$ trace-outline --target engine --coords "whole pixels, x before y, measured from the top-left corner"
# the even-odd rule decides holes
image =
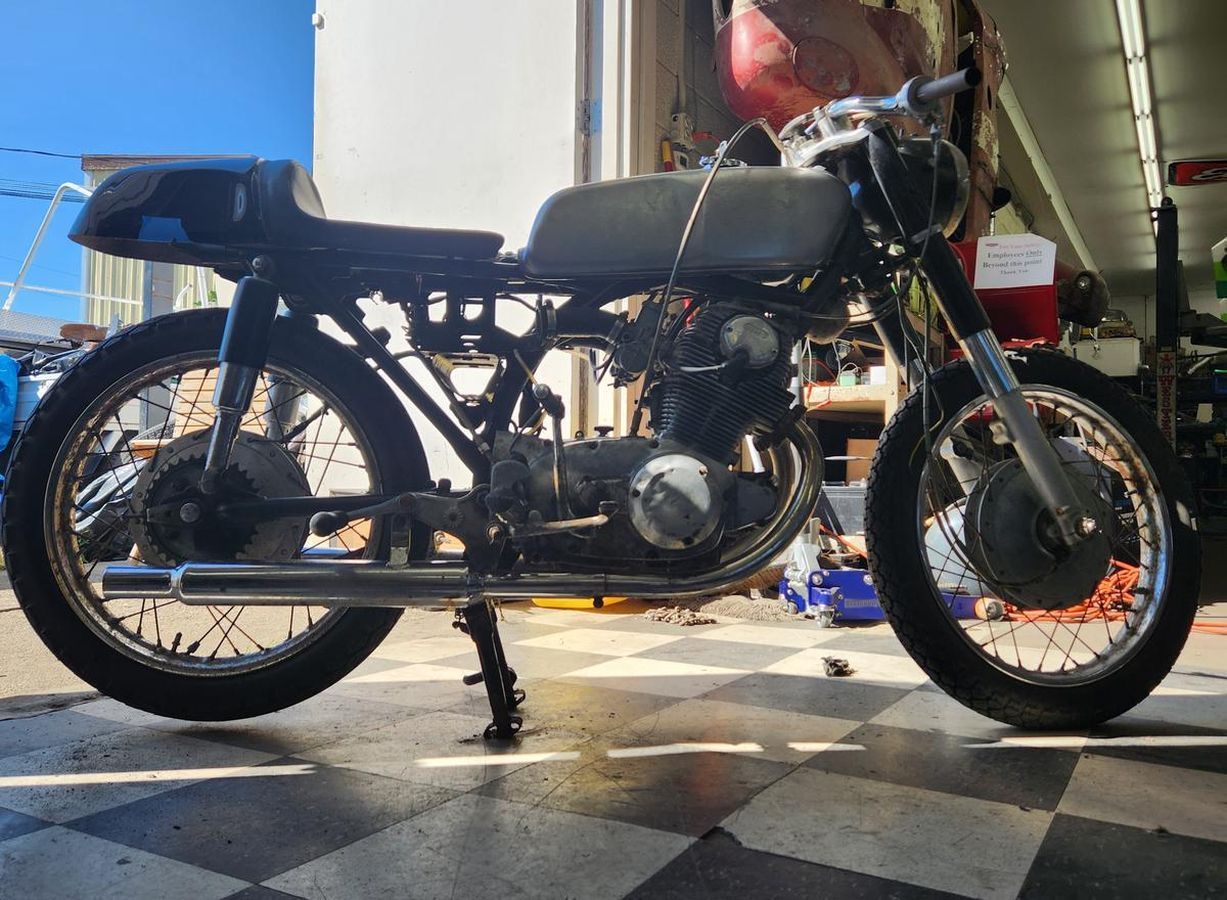
[[[770,427],[786,414],[794,399],[786,388],[791,366],[791,339],[784,341],[772,323],[759,315],[743,313],[731,304],[716,304],[702,309],[679,335],[668,361],[667,372],[653,406],[652,425],[657,434],[726,464],[732,462],[741,439],[755,426]]]
[[[508,445],[495,447],[499,460],[490,485],[496,509],[527,522],[530,536],[516,542],[529,563],[538,567],[564,561],[566,569],[606,569],[668,563],[715,553],[726,536],[772,515],[778,496],[770,475],[731,470],[745,434],[777,424],[788,412],[794,399],[788,390],[791,338],[780,333],[773,322],[730,303],[713,303],[695,312],[663,355],[665,373],[650,395],[651,424],[655,437],[592,438],[566,442],[563,449],[563,503],[558,503],[558,470],[552,443],[532,437],[507,438]],[[531,523],[599,516],[608,517],[600,526],[559,533],[534,533]]]

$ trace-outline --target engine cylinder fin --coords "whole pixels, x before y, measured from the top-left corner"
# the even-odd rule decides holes
[[[791,408],[793,397],[786,387],[791,363],[789,354],[782,350],[771,365],[760,368],[741,367],[738,376],[730,379],[730,374],[739,370],[736,361],[729,361],[721,349],[720,330],[728,320],[743,313],[727,304],[714,304],[700,310],[678,337],[670,362],[670,370],[663,379],[654,409],[654,429],[663,438],[670,438],[723,462],[732,462],[743,435],[756,426],[768,427],[775,424]],[[731,364],[725,368],[716,368],[727,361]]]

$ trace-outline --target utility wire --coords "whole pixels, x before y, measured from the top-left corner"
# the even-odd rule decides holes
[[[0,147],[0,151],[14,153],[18,153],[56,158],[73,159],[82,159],[82,154],[69,154],[42,150],[23,148]]]

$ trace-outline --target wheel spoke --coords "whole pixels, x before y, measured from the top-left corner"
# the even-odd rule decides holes
[[[974,620],[962,622],[960,630],[981,654],[1024,677],[1073,683],[1117,664],[1135,642],[1142,622],[1153,620],[1154,598],[1150,588],[1165,532],[1156,530],[1155,519],[1165,513],[1129,435],[1089,402],[1051,388],[1026,389],[1027,404],[1051,441],[1058,441],[1065,472],[1115,509],[1103,526],[1111,530],[1106,544],[1113,563],[1089,597],[1074,597],[1050,611],[1028,601],[1030,582],[1005,583],[984,568],[983,562],[997,557],[983,540],[978,527],[988,519],[964,519],[969,510],[981,517],[991,514],[973,500],[1003,464],[1019,465],[1011,447],[994,442],[988,426],[995,413],[984,398],[955,414],[934,438],[924,473],[918,528],[934,595],[940,599],[942,590],[983,586],[983,595],[1004,601],[1007,613],[1004,621]],[[1051,572],[1057,572],[1061,561],[1054,555]]]
[[[94,574],[112,564],[131,564],[151,528],[185,529],[183,524],[137,518],[136,493],[150,488],[169,464],[166,446],[199,446],[200,432],[212,427],[214,416],[211,398],[217,358],[208,352],[171,357],[130,374],[87,410],[79,434],[68,438],[50,492],[48,513],[56,522],[49,548],[73,585],[70,600],[95,621],[113,647],[156,668],[189,673],[243,671],[291,655],[340,617],[340,611],[261,608],[190,606],[163,597],[105,601],[99,594]],[[283,459],[300,468],[297,477],[319,497],[337,490],[368,492],[379,484],[367,438],[355,430],[351,416],[325,385],[299,370],[276,366],[261,372],[242,430],[285,447]],[[381,521],[365,519],[347,524],[335,534],[294,549],[299,553],[338,543],[347,557],[369,557],[380,543],[373,538]],[[217,556],[186,554],[172,559],[217,560]],[[223,534],[230,525],[210,523],[213,533]],[[164,480],[171,491],[181,488]]]

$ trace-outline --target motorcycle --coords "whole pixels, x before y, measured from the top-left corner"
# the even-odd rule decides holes
[[[500,599],[561,596],[672,598],[716,593],[772,563],[810,521],[822,484],[822,451],[790,384],[798,341],[831,341],[849,327],[871,325],[910,380],[911,392],[882,434],[867,483],[866,538],[872,576],[887,617],[912,658],[949,694],[976,711],[1021,728],[1083,728],[1137,705],[1171,669],[1190,630],[1198,593],[1199,550],[1191,492],[1157,427],[1122,389],[1086,365],[1050,350],[1003,351],[947,237],[963,214],[969,182],[965,157],[941,137],[939,101],[978,82],[974,68],[937,79],[914,77],[893,96],[843,98],[795,119],[776,135],[761,119],[745,124],[705,171],[665,173],[565,188],[545,201],[522,252],[504,253],[496,233],[366,224],[328,219],[309,175],[296,162],[234,158],[139,166],[111,175],[85,204],[71,238],[102,253],[207,266],[238,284],[231,307],[181,312],[143,322],[103,342],[63,376],[30,419],[10,463],[2,534],[15,592],[35,631],[73,672],[119,701],[165,716],[213,721],[264,714],[318,694],[365,660],[408,606],[450,605],[476,648],[493,717],[487,736],[514,735],[524,697],[500,642],[493,604]],[[639,392],[628,434],[563,438],[564,401],[534,373],[552,349],[589,351],[600,375]],[[102,457],[134,480],[106,535],[80,532],[78,504]],[[417,409],[474,475],[470,491],[431,479],[422,442],[406,407]],[[937,368],[903,308],[909,295],[934,303],[963,357]],[[735,165],[728,150],[752,126],[764,129],[780,151],[780,166]],[[1008,614],[969,620],[953,615],[950,587],[970,585]],[[399,305],[409,349],[397,351],[387,328],[368,326],[361,303]],[[498,311],[527,306],[532,324],[518,333],[499,325]],[[451,379],[457,366],[486,373],[486,387],[465,393]],[[119,419],[136,409],[153,441],[131,442]],[[404,362],[421,364],[447,400],[438,404]],[[930,138],[902,137],[892,122],[908,118],[929,126]],[[435,549],[440,531],[463,545],[462,555]]]

